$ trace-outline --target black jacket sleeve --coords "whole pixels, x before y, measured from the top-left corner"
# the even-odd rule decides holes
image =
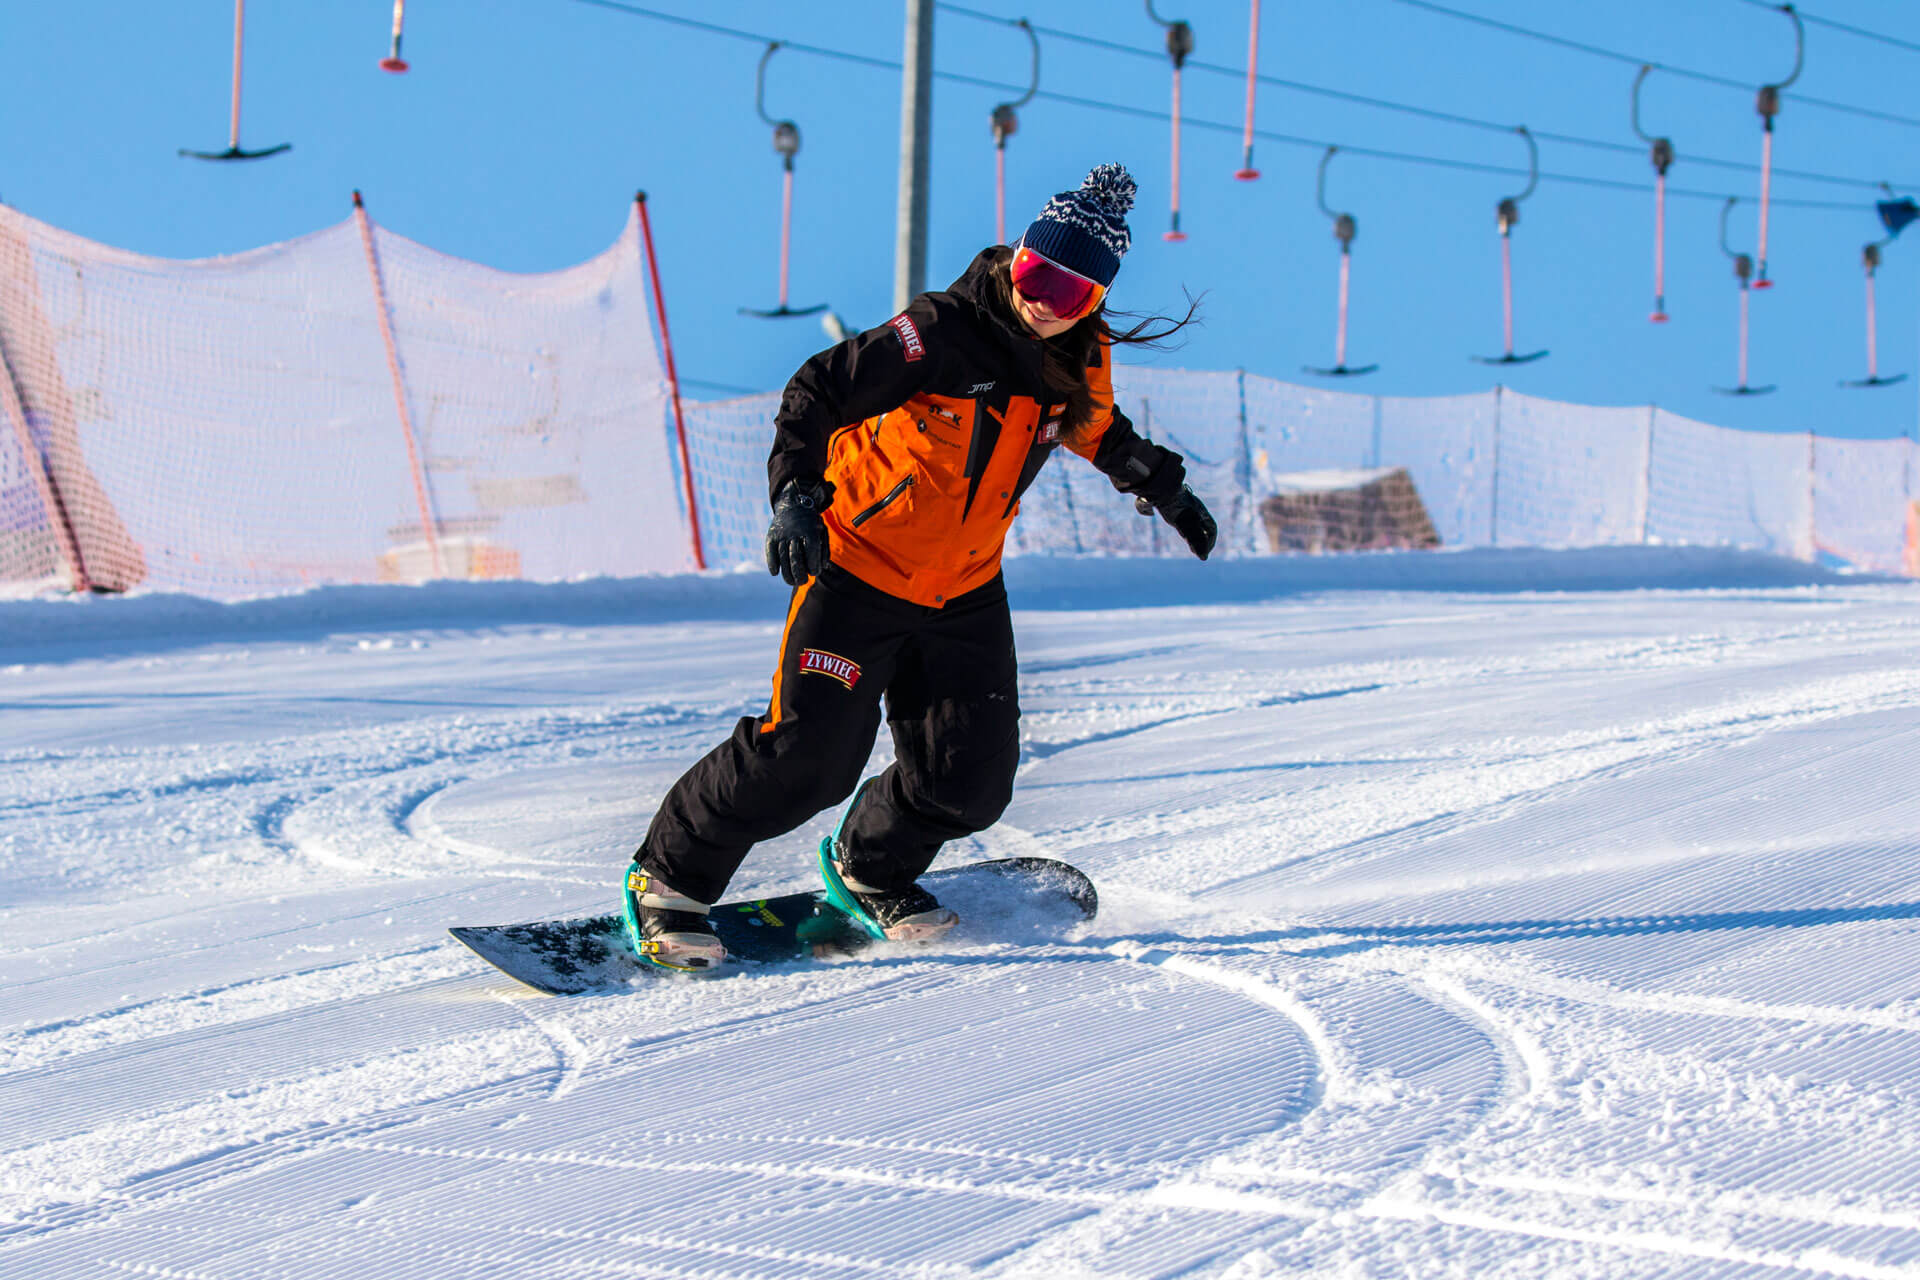
[[[1117,491],[1143,497],[1156,507],[1176,496],[1185,482],[1184,459],[1181,455],[1139,436],[1128,418],[1116,406],[1112,411],[1112,418],[1092,457],[1093,465],[1107,475]]]
[[[951,356],[939,333],[942,306],[937,296],[922,294],[890,322],[857,335],[809,358],[787,383],[774,423],[775,437],[769,461],[770,501],[791,479],[809,483],[825,476],[829,440],[843,428],[898,407],[935,380]]]

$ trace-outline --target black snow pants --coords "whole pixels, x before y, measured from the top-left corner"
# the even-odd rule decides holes
[[[935,609],[892,597],[833,565],[793,592],[768,712],[741,720],[732,735],[684,774],[662,801],[636,857],[644,869],[695,900],[716,902],[754,844],[785,833],[852,794],[876,739],[883,692],[897,760],[862,790],[843,828],[844,864],[853,878],[881,889],[905,888],[928,868],[943,843],[991,827],[1009,802],[1018,758],[1016,663],[1007,594],[1000,577]]]

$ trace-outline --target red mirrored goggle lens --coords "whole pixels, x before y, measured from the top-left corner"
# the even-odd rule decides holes
[[[1059,266],[1037,252],[1023,246],[1016,251],[1011,268],[1011,277],[1014,288],[1030,302],[1044,304],[1058,319],[1077,319],[1091,311],[1104,295],[1105,289],[1095,282]]]

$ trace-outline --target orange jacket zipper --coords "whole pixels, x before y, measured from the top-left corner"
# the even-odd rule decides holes
[[[915,474],[909,473],[884,496],[876,502],[854,516],[850,522],[850,527],[857,527],[873,517],[897,500],[915,481]]]

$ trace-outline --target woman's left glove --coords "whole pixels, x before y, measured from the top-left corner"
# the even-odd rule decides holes
[[[769,573],[783,576],[788,585],[798,586],[819,573],[829,562],[828,532],[820,514],[831,502],[834,486],[823,480],[804,484],[798,480],[791,480],[783,487],[774,505],[774,514],[766,536],[766,561]]]
[[[1156,506],[1143,497],[1136,499],[1136,508],[1144,515],[1154,510],[1180,534],[1194,554],[1204,562],[1217,541],[1217,524],[1202,501],[1189,487],[1183,485],[1174,495]]]

